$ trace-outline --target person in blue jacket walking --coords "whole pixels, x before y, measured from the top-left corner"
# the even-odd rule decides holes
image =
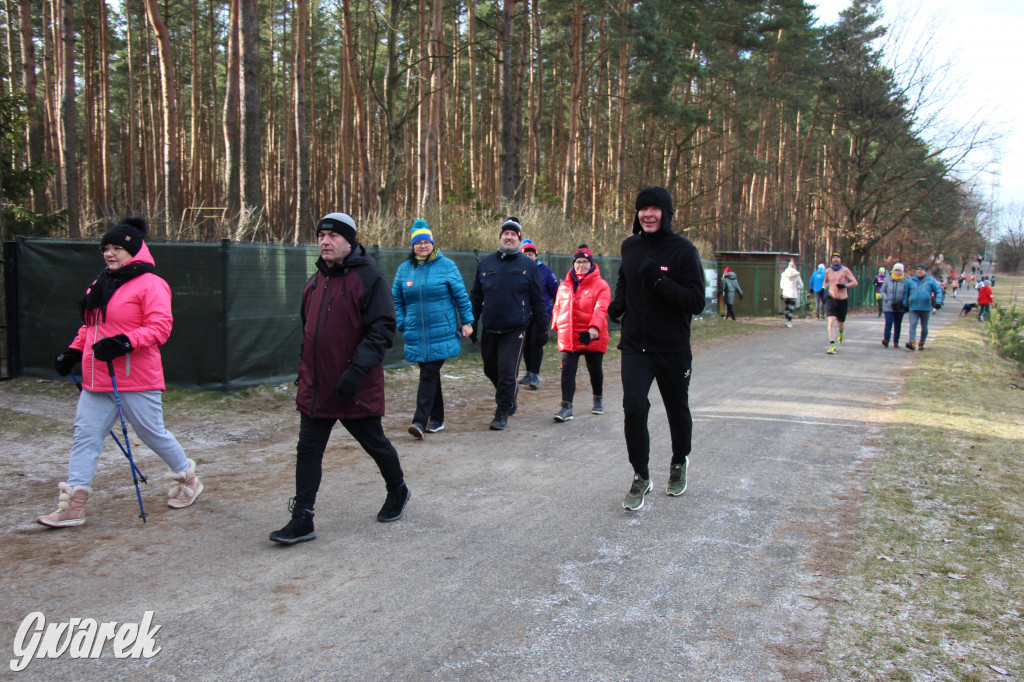
[[[825,268],[824,263],[820,263],[815,271],[811,276],[809,280],[809,287],[814,295],[816,312],[816,319],[824,319],[824,305],[827,292],[824,288]]]
[[[527,328],[524,344],[523,356],[526,372],[518,383],[534,390],[539,389],[539,373],[542,363],[544,347],[548,339],[548,328],[539,328],[539,322],[543,321],[533,318]],[[536,263],[541,280],[542,289],[549,320],[559,286],[559,282],[553,272],[548,266],[538,259],[538,250],[536,244],[529,238],[523,240],[520,251]]]
[[[915,270],[915,276],[908,279],[903,296],[904,308],[909,311],[909,339],[904,346],[911,351],[924,349],[928,331],[928,323],[933,307],[933,295],[935,310],[941,308],[943,301],[943,295],[942,288],[932,276],[928,275],[924,264],[918,264]],[[918,321],[921,326],[920,342],[915,346],[915,338]]]
[[[469,297],[458,267],[438,249],[426,221],[416,219],[411,230],[412,252],[397,270],[392,289],[398,329],[403,334],[405,359],[419,364],[420,370],[416,409],[408,432],[419,440],[426,433],[435,433],[444,429],[444,409],[440,373],[445,360],[459,355],[461,351],[461,337],[471,335],[474,318]]]

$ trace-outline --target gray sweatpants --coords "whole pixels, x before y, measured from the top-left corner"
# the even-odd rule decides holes
[[[68,485],[72,487],[90,485],[96,471],[98,458],[102,451],[105,439],[111,429],[119,420],[114,394],[110,392],[93,392],[84,390],[80,393],[74,425],[74,437],[68,465]],[[188,462],[184,451],[174,436],[164,428],[160,390],[146,391],[121,391],[119,395],[125,419],[144,443],[165,461],[173,473],[181,473],[187,470]]]

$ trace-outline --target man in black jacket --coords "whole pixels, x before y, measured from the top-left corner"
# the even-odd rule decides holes
[[[490,424],[490,430],[504,430],[507,426],[507,420],[516,410],[516,377],[523,348],[525,330],[532,317],[544,325],[538,327],[545,330],[550,323],[549,314],[544,301],[540,276],[536,263],[520,252],[522,228],[517,218],[511,217],[501,225],[499,249],[479,262],[470,295],[475,321],[474,338],[478,332],[485,374],[496,388],[494,418]]]
[[[666,411],[671,434],[672,454],[667,494],[674,496],[684,493],[691,444],[692,420],[688,404],[688,389],[691,372],[690,319],[704,309],[705,285],[701,257],[691,241],[672,232],[672,197],[661,186],[642,189],[637,198],[633,232],[621,245],[621,263],[613,301],[608,316],[613,320],[621,319],[621,378],[623,390],[624,432],[629,460],[634,470],[634,480],[622,506],[629,510],[639,510],[652,486],[648,465],[650,446],[648,419],[650,404],[648,396],[651,385],[656,379]]]

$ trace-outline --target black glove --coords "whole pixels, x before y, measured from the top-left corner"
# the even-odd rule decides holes
[[[581,344],[585,345],[589,345],[591,341],[591,337],[589,331],[584,331],[579,333],[578,339]]]
[[[111,361],[132,351],[133,348],[127,336],[122,333],[112,337],[103,337],[92,346],[94,356],[97,360],[105,362]]]
[[[66,350],[54,357],[54,367],[59,376],[67,376],[77,364],[81,361],[82,355],[82,351],[68,347]]]
[[[934,308],[937,310],[941,309],[943,304],[940,302],[938,302],[934,304]]]
[[[339,399],[343,402],[348,402],[355,399],[359,388],[367,373],[368,369],[355,365],[351,365],[342,374],[336,386],[336,393]]]
[[[640,273],[649,286],[655,286],[657,282],[662,276],[662,272],[660,266],[649,257],[645,258],[640,267]]]
[[[837,289],[845,289],[847,285],[842,283],[837,283],[836,285]]]
[[[475,322],[472,326],[472,330],[469,336],[470,341],[474,344],[478,342],[477,332],[478,326]]]

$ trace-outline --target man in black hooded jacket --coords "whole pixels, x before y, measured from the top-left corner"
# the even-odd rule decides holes
[[[648,465],[650,446],[648,419],[650,404],[648,396],[652,382],[657,381],[669,422],[672,452],[667,494],[674,496],[684,493],[691,444],[692,420],[688,404],[688,389],[691,372],[690,325],[692,316],[701,313],[705,304],[705,285],[701,257],[691,241],[672,232],[671,221],[673,212],[671,195],[662,187],[646,187],[637,196],[632,236],[623,241],[621,248],[621,264],[609,317],[617,322],[621,317],[621,378],[623,390],[624,432],[629,460],[634,469],[634,481],[623,502],[624,509],[639,510],[652,486]]]

